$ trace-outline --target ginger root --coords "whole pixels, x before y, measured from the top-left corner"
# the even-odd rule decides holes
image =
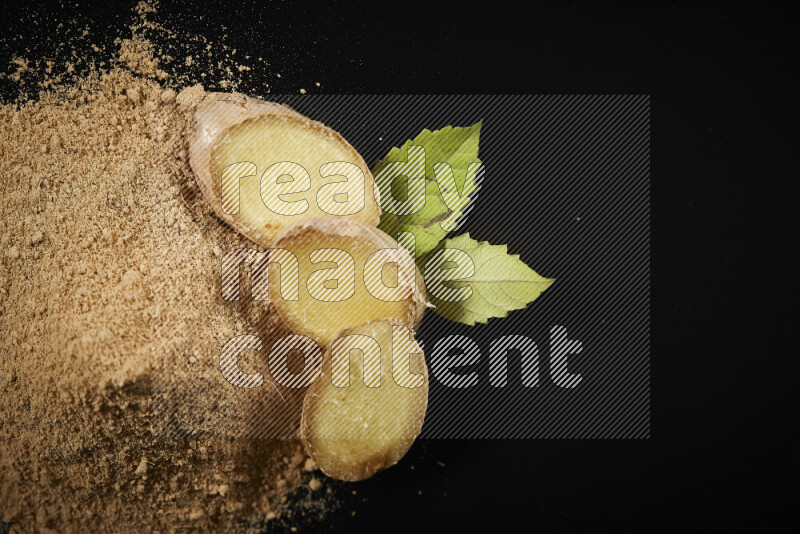
[[[398,462],[411,446],[421,430],[427,405],[428,387],[428,373],[422,351],[407,328],[394,320],[381,319],[342,331],[325,355],[322,374],[307,391],[302,411],[301,438],[308,452],[325,475],[347,481],[362,480]]]
[[[380,218],[379,195],[372,176],[362,157],[339,134],[285,106],[248,97],[240,94],[209,93],[195,111],[193,132],[189,147],[190,164],[205,198],[209,201],[217,215],[246,237],[266,247],[270,247],[278,233],[286,226],[307,218],[330,216],[341,219],[353,219],[375,226]]]
[[[427,307],[427,300],[422,277],[408,252],[389,236],[375,227],[350,219],[327,218],[305,220],[285,229],[277,238],[275,246],[285,260],[288,250],[297,260],[299,276],[293,272],[289,261],[281,261],[279,272],[272,264],[269,279],[269,297],[283,321],[293,331],[309,337],[326,349],[341,331],[374,319],[391,318],[412,329],[416,328]],[[270,253],[277,257],[278,253],[274,250]]]

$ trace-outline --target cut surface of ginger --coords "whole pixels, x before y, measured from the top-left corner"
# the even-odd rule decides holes
[[[399,461],[409,449],[421,430],[427,405],[428,375],[423,353],[409,329],[392,320],[378,320],[342,332],[326,354],[323,372],[309,389],[305,397],[301,427],[301,435],[307,450],[323,472],[335,478],[352,481],[367,478]]]
[[[330,218],[307,220],[288,229],[276,242],[275,248],[291,252],[297,259],[299,267],[297,300],[289,300],[292,283],[289,270],[283,265],[270,264],[269,283],[270,299],[286,325],[295,332],[308,336],[323,348],[327,348],[338,333],[350,327],[381,318],[392,318],[413,329],[425,311],[425,297],[420,275],[409,254],[386,234],[376,228],[351,220],[338,220]],[[381,256],[384,267],[378,271],[364,272],[369,260]],[[383,295],[375,289],[385,288]]]
[[[248,236],[265,245],[270,244],[281,229],[302,219],[324,216],[348,217],[376,226],[380,214],[372,176],[360,157],[339,135],[318,123],[291,116],[262,115],[245,120],[229,128],[213,147],[210,160],[213,175],[221,184],[221,207],[241,227],[247,230]],[[236,182],[238,182],[238,213],[236,204]],[[251,162],[256,167],[244,165]],[[243,173],[252,175],[239,177]]]

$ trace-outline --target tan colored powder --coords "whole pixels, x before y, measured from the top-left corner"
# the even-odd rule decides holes
[[[153,385],[157,372],[169,371],[178,383],[190,385],[219,373],[216,359],[220,346],[231,337],[254,331],[274,335],[271,310],[221,301],[218,263],[224,251],[254,245],[220,223],[198,193],[186,160],[186,141],[192,109],[204,92],[199,85],[177,94],[158,85],[159,68],[147,46],[124,41],[119,61],[147,77],[120,70],[91,76],[79,85],[22,105],[0,105],[0,329],[3,333],[0,357],[0,518],[15,531],[100,532],[194,530],[232,530],[255,520],[282,515],[288,495],[311,476],[302,472],[313,469],[296,440],[276,440],[160,437],[154,427]]]

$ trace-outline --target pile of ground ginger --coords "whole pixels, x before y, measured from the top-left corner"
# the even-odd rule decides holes
[[[166,437],[155,428],[153,385],[157,372],[168,370],[175,383],[190,385],[218,371],[213,355],[230,337],[272,326],[270,309],[222,301],[219,285],[220,255],[231,249],[255,246],[219,221],[198,192],[187,161],[187,136],[194,107],[204,94],[202,86],[170,90],[147,43],[133,39],[120,45],[120,61],[111,69],[93,72],[76,83],[46,90],[37,99],[0,106],[0,448],[0,531],[74,532],[171,531],[194,530],[245,531],[304,506],[320,506],[329,490],[313,473],[314,467],[296,440],[208,436]]]

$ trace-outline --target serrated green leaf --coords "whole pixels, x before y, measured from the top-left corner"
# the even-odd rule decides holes
[[[478,242],[470,238],[468,233],[455,238],[444,240],[438,249],[430,254],[426,259],[425,272],[425,282],[429,289],[429,296],[437,314],[451,320],[469,325],[477,323],[487,323],[489,318],[507,316],[508,312],[524,308],[552,284],[555,280],[542,277],[520,260],[518,255],[508,254],[506,245],[491,245],[487,242]],[[442,264],[435,260],[437,253],[447,249],[460,250],[470,257],[474,265],[474,275],[458,280],[446,281],[437,266]],[[442,287],[451,289],[467,287],[471,288],[471,296],[459,302],[451,302],[436,296],[437,289]]]
[[[447,127],[433,132],[426,129],[415,138],[398,147],[393,148],[385,158],[377,162],[373,170],[382,199],[390,198],[394,191],[394,198],[398,198],[398,191],[405,191],[408,177],[399,177],[389,182],[380,179],[381,172],[388,164],[407,161],[409,147],[415,145],[425,147],[425,207],[414,214],[398,215],[384,211],[378,227],[393,237],[403,232],[413,233],[416,240],[415,258],[419,258],[436,247],[462,215],[469,202],[469,196],[476,191],[475,171],[477,167],[470,168],[470,164],[480,165],[478,149],[481,126],[480,122],[470,127],[460,128]],[[447,163],[452,170],[454,182],[461,196],[456,202],[450,197],[450,207],[445,201],[434,167],[439,163]]]

